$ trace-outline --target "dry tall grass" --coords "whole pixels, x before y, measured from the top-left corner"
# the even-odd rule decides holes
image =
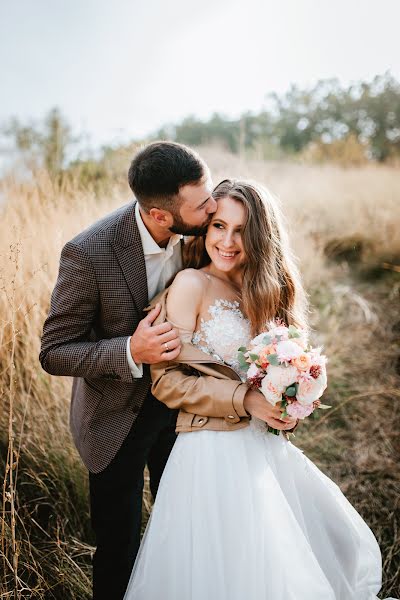
[[[384,562],[384,595],[400,595],[400,535],[399,502],[400,481],[399,416],[399,347],[400,323],[399,310],[400,275],[395,269],[400,263],[400,240],[395,231],[400,221],[400,180],[398,170],[373,166],[344,170],[337,167],[315,167],[278,163],[246,162],[211,148],[202,151],[213,171],[215,181],[231,175],[249,177],[266,183],[281,199],[314,308],[315,337],[322,342],[329,357],[330,384],[326,401],[334,406],[318,420],[303,424],[295,441],[340,486],[371,527],[381,546]],[[37,360],[41,330],[56,277],[61,246],[92,221],[129,199],[128,187],[110,185],[96,193],[69,179],[55,185],[43,172],[30,185],[9,178],[1,182],[0,197],[6,198],[1,210],[0,241],[0,383],[1,395],[0,432],[0,462],[4,477],[1,523],[1,598],[88,598],[90,593],[90,558],[92,537],[89,526],[86,473],[72,445],[68,427],[70,381],[43,373]]]

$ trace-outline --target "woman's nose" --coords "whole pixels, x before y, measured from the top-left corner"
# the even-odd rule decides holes
[[[233,233],[231,232],[226,232],[224,235],[222,242],[223,246],[226,248],[228,248],[234,245]]]

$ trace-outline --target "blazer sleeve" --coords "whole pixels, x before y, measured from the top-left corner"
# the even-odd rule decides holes
[[[99,309],[99,292],[93,265],[86,253],[80,246],[69,241],[62,250],[58,278],[51,299],[50,311],[44,325],[39,359],[44,370],[53,375],[113,379],[129,382],[133,381],[126,354],[128,336],[106,339],[95,342],[89,341],[92,328]]]

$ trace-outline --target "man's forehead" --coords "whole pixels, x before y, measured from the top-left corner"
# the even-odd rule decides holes
[[[212,179],[210,174],[208,174],[205,178],[205,182],[204,184],[206,189],[209,193],[211,195],[214,186],[213,185]]]
[[[212,194],[213,186],[212,180],[210,175],[205,175],[199,182],[195,184],[188,184],[182,187],[180,191],[180,194],[184,199],[189,200],[197,201],[200,199],[206,200]]]

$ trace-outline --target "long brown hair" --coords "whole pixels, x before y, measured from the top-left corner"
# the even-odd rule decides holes
[[[270,319],[279,318],[287,325],[293,325],[307,329],[307,300],[298,270],[289,243],[278,201],[266,190],[257,184],[248,181],[227,179],[218,184],[213,192],[213,197],[218,200],[224,197],[229,197],[242,203],[246,210],[247,218],[241,233],[247,261],[244,267],[242,290],[243,309],[251,324],[254,335],[261,333]],[[191,240],[185,247],[184,256],[185,267],[200,268],[211,262],[205,248],[205,235]]]

